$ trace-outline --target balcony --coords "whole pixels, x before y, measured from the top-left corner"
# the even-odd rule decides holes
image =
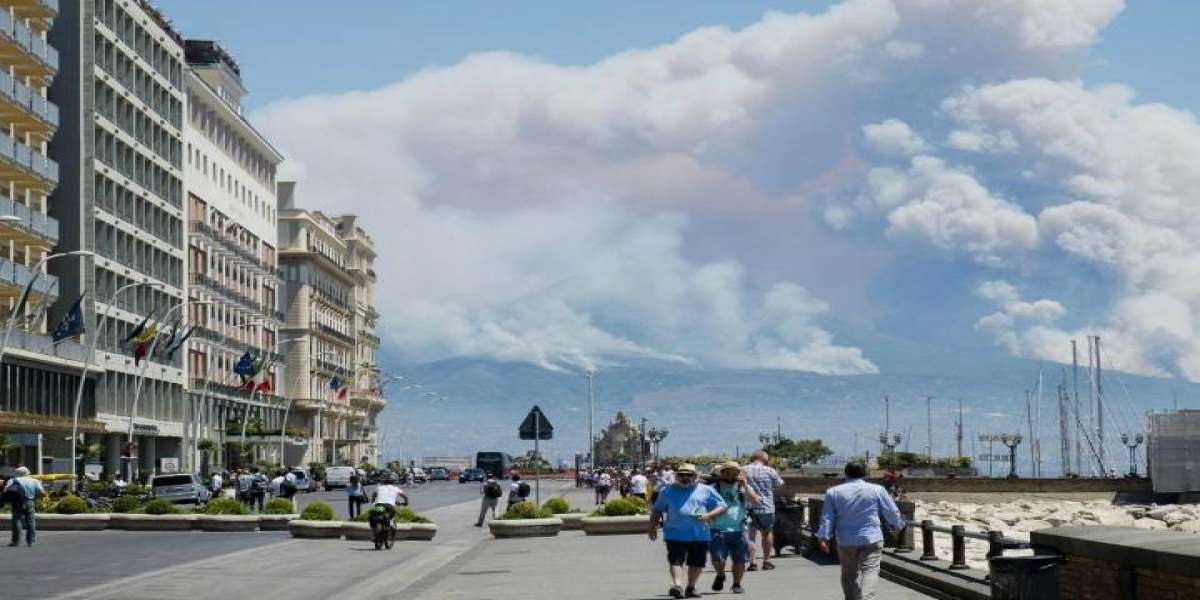
[[[4,226],[26,233],[30,239],[20,240],[26,242],[42,244],[52,246],[56,244],[59,239],[59,225],[58,221],[26,206],[12,201],[6,198],[0,197],[0,215],[15,215],[23,220],[19,223],[5,223]]]
[[[57,50],[48,45],[41,35],[31,31],[29,27],[13,19],[12,13],[0,10],[0,56],[13,65],[15,73],[18,77],[30,76],[48,79],[58,71],[59,56]],[[18,12],[18,16],[32,16]]]
[[[13,181],[20,189],[29,188],[52,188],[58,184],[59,171],[57,163],[36,152],[28,146],[3,133],[0,133],[0,182]]]
[[[17,297],[35,276],[35,271],[25,266],[4,258],[0,258],[0,298]],[[43,273],[37,279],[33,286],[32,291],[43,296],[57,297],[57,277]]]
[[[356,342],[353,337],[343,333],[327,325],[316,323],[312,323],[310,328],[325,335],[330,336],[343,342],[352,345]]]
[[[279,275],[274,265],[267,264],[253,251],[244,247],[235,240],[202,221],[194,221],[189,224],[189,230],[202,236],[221,247],[220,248],[241,258],[268,275]]]
[[[10,0],[9,4],[13,5],[18,18],[25,18],[42,20],[47,30],[51,24],[54,17],[58,15],[59,11],[59,0]]]

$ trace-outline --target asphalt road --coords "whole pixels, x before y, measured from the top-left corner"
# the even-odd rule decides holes
[[[214,591],[238,579],[226,558],[232,555],[245,557],[239,562],[255,565],[254,577],[270,577],[275,564],[260,554],[283,556],[304,549],[323,546],[292,546],[296,542],[285,532],[263,532],[243,534],[102,531],[98,532],[41,532],[36,546],[11,548],[0,545],[0,582],[18,585],[25,597],[48,598],[106,584],[116,585],[129,576],[142,576],[142,587],[163,584],[155,579],[156,572],[189,564],[188,573],[204,574],[204,585]],[[427,546],[399,545],[390,553],[371,553],[365,544],[333,546],[347,559],[342,570],[349,578],[369,576],[368,569],[382,569],[412,560]],[[423,512],[460,503],[478,498],[478,483],[434,482],[414,489],[406,489],[416,510]],[[298,555],[287,583],[274,584],[280,591],[290,586],[303,586],[303,591],[290,597],[330,597],[337,594],[337,585],[347,585],[323,568],[320,576],[310,567],[311,576],[301,567],[303,555]],[[301,504],[318,500],[328,501],[344,516],[346,509],[345,492],[300,493]],[[137,594],[116,590],[111,597],[132,598],[168,598],[165,589],[160,596],[152,591],[143,591]],[[89,597],[107,597],[109,592],[85,593]],[[238,597],[238,589],[233,588],[226,597]],[[312,559],[325,561],[336,558],[328,555]],[[229,582],[224,582],[223,572],[230,573]],[[8,542],[6,530],[2,541]]]

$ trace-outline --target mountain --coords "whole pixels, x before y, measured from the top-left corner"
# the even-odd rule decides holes
[[[1059,429],[1055,388],[1066,371],[1070,387],[1070,365],[1008,357],[993,351],[940,347],[870,336],[870,355],[882,371],[874,375],[830,376],[791,371],[712,369],[646,362],[602,369],[595,376],[595,420],[597,432],[620,411],[671,432],[661,446],[663,454],[734,452],[756,446],[760,432],[775,432],[777,424],[788,437],[819,437],[841,454],[878,452],[878,436],[883,427],[882,397],[890,396],[892,432],[911,433],[907,444],[913,452],[923,452],[927,443],[926,396],[933,396],[934,454],[955,454],[955,423],[960,399],[964,410],[964,454],[988,453],[979,442],[972,443],[978,433],[1027,432],[1025,389],[1035,393],[1039,371],[1043,372],[1042,451],[1046,472],[1057,472]],[[548,458],[570,460],[576,451],[586,451],[588,411],[585,376],[575,373],[554,372],[523,363],[507,363],[484,359],[457,358],[423,364],[395,365],[389,370],[403,374],[407,383],[422,386],[403,390],[398,383],[389,388],[389,407],[379,416],[388,458],[422,455],[467,455],[479,450],[503,450],[517,455],[533,446],[517,439],[516,429],[533,404],[539,405],[555,427],[554,439],[541,445]],[[1200,384],[1105,372],[1103,386],[1109,417],[1108,453],[1115,458],[1127,456],[1118,439],[1120,432],[1141,430],[1142,415],[1149,410],[1200,404]],[[1087,404],[1087,373],[1080,368],[1081,403]],[[843,332],[842,343],[856,343],[853,334]],[[1018,454],[1028,461],[1027,445]],[[1114,465],[1123,470],[1127,459]]]

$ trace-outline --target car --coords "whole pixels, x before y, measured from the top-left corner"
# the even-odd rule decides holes
[[[290,472],[295,478],[296,491],[311,492],[317,491],[317,482],[311,475],[308,469],[304,467],[294,467]]]
[[[329,490],[338,487],[344,488],[348,485],[351,477],[359,473],[358,469],[348,466],[335,466],[327,468],[325,474],[324,489]]]
[[[468,468],[461,473],[458,479],[460,483],[465,483],[469,481],[477,481],[481,482],[486,480],[486,474],[482,469],[474,468]]]
[[[164,498],[174,503],[189,503],[199,505],[207,502],[211,494],[198,474],[166,474],[153,477],[150,483],[152,494],[155,498]]]
[[[430,469],[429,476],[430,480],[444,481],[449,479],[449,474],[448,470],[442,467],[434,467]]]
[[[409,470],[408,477],[414,482],[425,483],[430,479],[422,467],[414,467]]]

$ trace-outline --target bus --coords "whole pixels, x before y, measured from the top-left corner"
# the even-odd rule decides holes
[[[478,452],[476,455],[475,466],[489,475],[499,478],[503,478],[507,476],[512,464],[512,457],[506,453],[498,452]]]

